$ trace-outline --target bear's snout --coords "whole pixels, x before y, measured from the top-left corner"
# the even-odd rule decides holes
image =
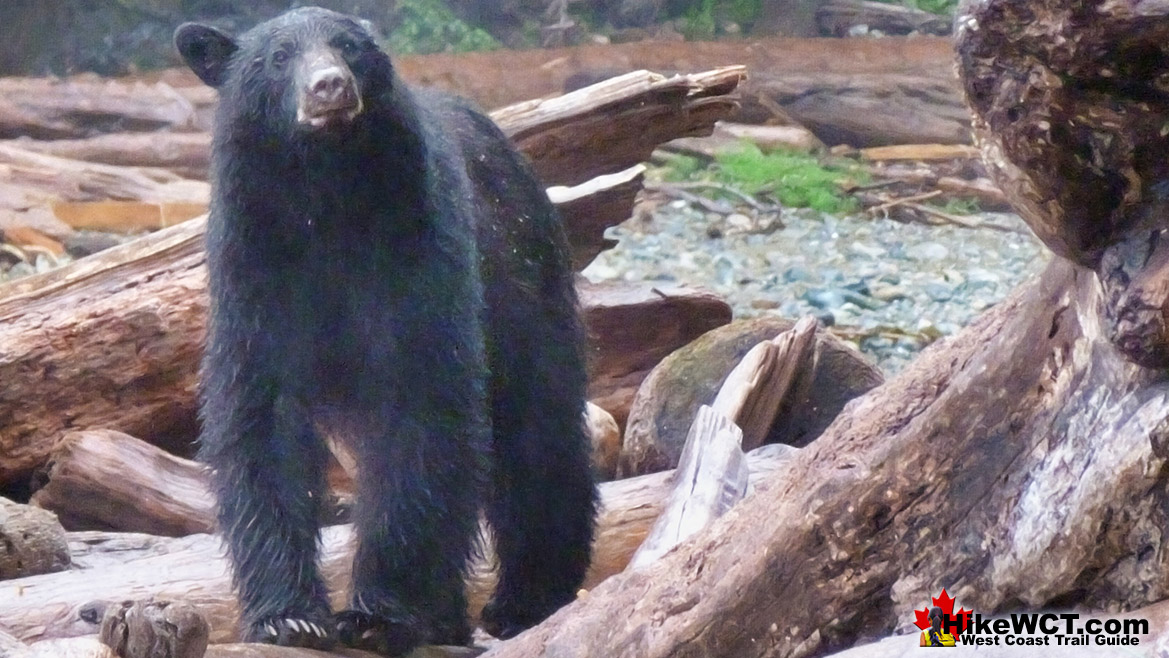
[[[335,123],[352,121],[362,110],[362,103],[355,78],[343,60],[330,50],[311,53],[304,58],[305,63],[300,72],[301,90],[297,119],[300,124],[316,128]]]

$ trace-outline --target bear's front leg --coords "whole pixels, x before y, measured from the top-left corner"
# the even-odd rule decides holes
[[[316,566],[319,510],[326,490],[324,471],[328,452],[313,430],[308,415],[299,405],[273,395],[274,387],[247,370],[237,370],[233,364],[225,377],[216,377],[216,368],[208,368],[204,408],[203,457],[212,469],[212,485],[218,501],[218,520],[233,566],[234,581],[241,603],[241,634],[244,641],[323,649],[334,646],[336,634],[325,588]]]
[[[476,405],[456,407],[427,404],[421,392],[409,406],[394,413],[394,428],[381,440],[368,443],[360,456],[355,524],[359,541],[354,560],[351,608],[337,615],[338,634],[343,644],[388,655],[401,655],[422,644],[467,644],[470,640],[464,585],[466,565],[478,531],[477,512],[485,477],[486,428]]]

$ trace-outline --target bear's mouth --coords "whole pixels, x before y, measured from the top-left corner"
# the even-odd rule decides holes
[[[297,112],[297,121],[302,125],[313,128],[321,128],[342,125],[350,123],[362,112],[363,106],[360,96],[355,95],[344,95],[338,102],[328,103],[317,103],[307,102],[300,105]]]
[[[298,123],[313,128],[320,128],[343,125],[350,123],[361,113],[361,106],[354,107],[319,110],[310,114],[302,110],[298,112]]]

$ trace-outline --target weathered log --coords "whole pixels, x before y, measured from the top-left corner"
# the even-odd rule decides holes
[[[191,179],[206,179],[209,165],[211,138],[209,132],[144,132],[140,133],[111,133],[80,139],[34,140],[26,138],[0,143],[25,150],[69,159],[123,166],[163,168]]]
[[[24,642],[95,634],[108,605],[126,600],[162,599],[181,600],[197,606],[210,622],[212,643],[233,641],[236,637],[236,603],[222,546],[216,536],[200,535],[170,539],[88,532],[71,535],[73,546],[86,547],[77,562],[92,568],[0,582],[0,618],[8,631]],[[584,587],[591,587],[624,568],[661,510],[670,489],[672,471],[600,484],[601,502],[593,558]],[[337,606],[343,604],[353,546],[350,526],[331,526],[322,531],[322,571]],[[480,609],[494,584],[490,549],[472,566],[468,590],[472,615]],[[752,487],[785,464],[785,455],[766,450],[747,455]],[[113,554],[102,554],[103,547]]]
[[[749,85],[743,89],[745,107],[752,94],[779,105],[784,111],[828,145],[845,144],[857,147],[910,143],[966,144],[970,142],[970,119],[954,79],[895,73],[874,74],[798,73],[781,75],[753,74]]]
[[[108,430],[91,430],[66,434],[54,449],[47,465],[46,482],[32,495],[32,503],[57,514],[69,530],[114,530],[172,536],[212,532],[214,528],[214,506],[203,467],[195,462],[177,457],[128,435]]]
[[[1169,576],[1162,541],[1169,477],[1164,428],[1169,426],[1169,385],[1159,373],[1128,364],[1100,335],[1101,289],[1092,274],[1056,259],[1046,272],[951,340],[933,345],[898,377],[857,400],[780,474],[707,530],[647,568],[613,577],[541,626],[488,652],[490,656],[796,656],[820,655],[890,631],[944,586],[965,605],[988,615],[1006,606],[1038,607],[1052,601],[1094,609],[1138,607],[1169,595]]]
[[[76,428],[114,428],[145,439],[178,454],[189,454],[196,428],[195,405],[197,368],[207,304],[201,220],[195,220],[139,239],[47,273],[9,282],[0,287],[0,379],[6,383],[0,390],[0,484],[13,482],[44,462],[60,434]]]
[[[739,104],[729,96],[745,77],[746,67],[735,65],[704,72],[666,78],[643,70],[622,75],[561,96],[518,103],[492,112],[491,116],[532,161],[539,176],[547,185],[577,185],[597,176],[625,170],[645,161],[658,145],[675,138],[710,134],[716,121],[726,118]],[[581,144],[603,157],[581,158]]]
[[[18,504],[0,497],[0,580],[5,580],[60,571],[70,568],[70,559],[64,530],[54,514],[31,506]]]
[[[109,430],[87,430],[67,433],[54,448],[45,469],[37,474],[37,483],[30,502],[57,515],[45,514],[58,530],[60,552],[68,558],[62,526],[71,531],[106,530],[162,536],[177,536],[214,532],[216,521],[208,474],[203,465],[173,455],[132,436]],[[331,459],[328,472],[330,490],[319,521],[326,526],[344,521],[352,495],[356,465],[344,444],[330,439],[328,444],[336,459]],[[587,419],[594,448],[594,468],[612,477],[620,447],[618,426],[609,413],[589,403]],[[0,524],[0,535],[20,527],[21,509],[14,509],[10,524]],[[7,573],[4,557],[0,555],[0,577],[24,576],[30,573]],[[37,563],[20,551],[18,556],[28,569]],[[16,540],[14,545],[21,548],[27,543]],[[68,567],[68,559],[59,568]]]
[[[0,137],[9,138],[27,136],[42,139],[78,137],[113,131],[148,131],[166,128],[189,130],[196,129],[196,109],[189,100],[166,83],[148,84],[138,82],[104,81],[92,75],[67,80],[20,78],[0,78]]]
[[[642,284],[620,283],[595,284],[580,282],[578,288],[590,339],[590,377],[589,396],[594,403],[610,412],[623,428],[634,397],[643,380],[663,358],[707,332],[731,321],[731,309],[726,302],[713,293],[682,286],[649,286]]]

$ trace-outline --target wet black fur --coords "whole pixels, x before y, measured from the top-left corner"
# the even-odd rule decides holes
[[[202,457],[209,463],[242,609],[246,639],[328,647],[338,632],[346,643],[399,654],[420,643],[466,643],[469,638],[463,582],[466,561],[475,544],[478,510],[487,511],[502,568],[501,582],[483,617],[487,630],[507,637],[537,622],[573,598],[588,564],[595,500],[582,417],[586,383],[576,302],[565,239],[557,215],[532,172],[491,121],[460,99],[407,87],[361,25],[350,17],[315,8],[292,11],[233,39],[201,26],[180,27],[175,42],[192,68],[221,92],[213,148],[213,203],[206,239],[212,304],[202,385]],[[351,607],[333,618],[316,564],[319,508],[325,492],[323,428],[340,433],[360,461]],[[296,123],[296,57],[316,43],[340,52],[358,82],[365,109],[351,124],[313,131]]]

